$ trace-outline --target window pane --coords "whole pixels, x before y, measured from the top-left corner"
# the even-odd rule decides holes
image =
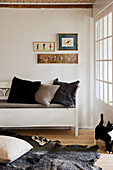
[[[105,16],[104,19],[104,37],[107,37],[107,16]]]
[[[108,104],[113,106],[113,88],[112,81],[113,83],[112,77],[113,75],[112,70],[113,70],[112,55],[113,55],[112,48],[113,50],[112,45],[113,47],[112,31],[113,27],[112,26],[113,23],[112,18],[112,12],[111,12],[104,17],[99,20],[95,23],[95,37],[96,41],[95,46],[96,70],[96,97],[101,100]]]
[[[112,105],[113,105],[113,102],[112,99],[113,101],[112,96],[112,86],[113,85],[109,84],[109,104]]]
[[[104,59],[103,58],[103,41],[100,41],[100,60]]]
[[[108,16],[108,36],[111,36],[112,34],[112,11]]]
[[[108,38],[108,59],[112,59],[112,37],[110,38]]]
[[[100,64],[100,80],[103,80],[103,61],[101,61]]]
[[[100,39],[104,38],[103,37],[103,19],[104,18],[100,19]]]
[[[104,64],[104,81],[107,81],[107,61],[105,61]]]
[[[107,83],[104,83],[104,102],[107,103]]]
[[[99,42],[97,42],[96,45],[96,60],[99,60]]]
[[[96,34],[96,40],[100,39],[99,38],[99,21],[97,21],[96,24],[96,31],[95,36]]]
[[[103,82],[100,82],[100,98],[103,102]]]
[[[108,79],[109,77],[108,81],[111,82],[112,82],[112,61],[109,61],[108,64],[108,77],[109,75]]]
[[[96,79],[99,79],[99,62],[96,62]]]
[[[104,42],[104,59],[107,59],[107,39],[105,39]]]
[[[99,81],[96,81],[96,96],[99,100]]]

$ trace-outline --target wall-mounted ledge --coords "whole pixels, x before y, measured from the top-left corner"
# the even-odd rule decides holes
[[[13,2],[13,4],[7,3],[9,4],[1,3],[0,4],[0,8],[93,8],[93,4],[30,4],[32,3],[26,4],[17,4],[19,3],[14,4]]]

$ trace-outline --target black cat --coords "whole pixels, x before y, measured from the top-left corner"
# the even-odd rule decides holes
[[[106,152],[112,153],[110,152],[112,152],[112,148],[113,140],[112,141],[113,137],[112,138],[113,130],[113,124],[111,124],[108,120],[108,123],[106,127],[104,126],[103,125],[104,121],[103,120],[103,114],[101,114],[101,119],[99,125],[96,126],[95,131],[95,138],[96,140],[100,139],[104,141],[105,141],[106,147]]]

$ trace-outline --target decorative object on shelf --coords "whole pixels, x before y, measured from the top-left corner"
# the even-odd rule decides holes
[[[72,64],[70,63],[74,64],[78,64],[78,54],[37,54],[37,63],[65,63]]]
[[[33,42],[34,51],[37,52],[43,52],[41,51],[46,52],[51,52],[55,51],[55,42]]]
[[[58,34],[57,35],[57,49],[60,50],[78,50],[78,34],[72,33],[60,33]]]

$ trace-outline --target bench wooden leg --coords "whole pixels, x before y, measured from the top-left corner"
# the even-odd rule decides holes
[[[75,132],[75,136],[78,137],[78,111],[76,111],[76,119]]]
[[[96,139],[94,139],[94,145],[96,145]]]

